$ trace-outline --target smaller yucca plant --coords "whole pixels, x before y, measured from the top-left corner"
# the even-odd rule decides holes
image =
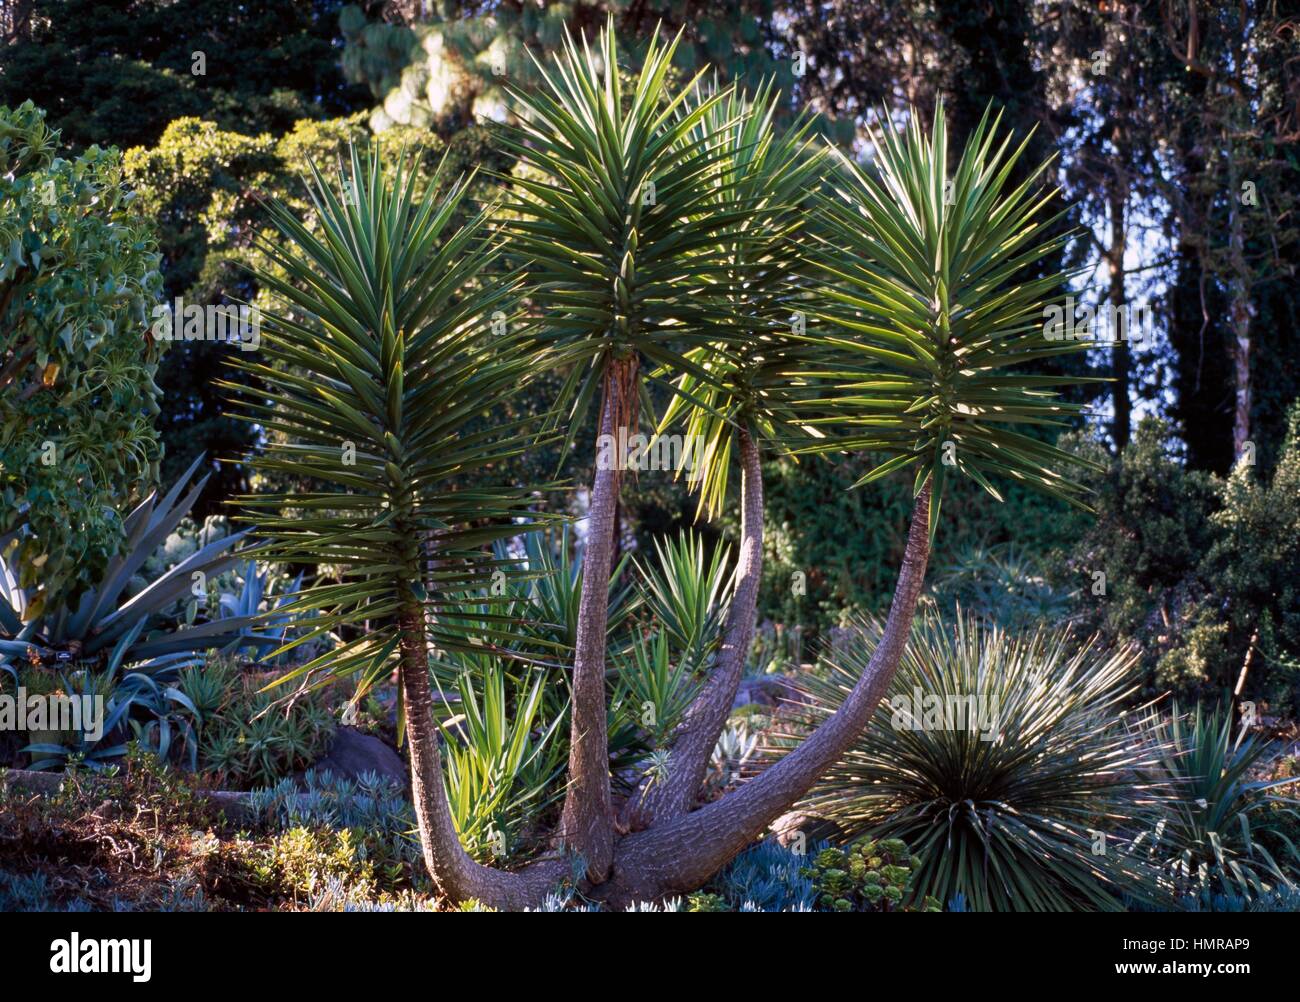
[[[1065,632],[1044,628],[1018,636],[968,618],[948,627],[932,611],[919,618],[890,692],[861,736],[804,800],[804,809],[835,821],[850,837],[903,838],[918,859],[909,893],[919,901],[928,895],[945,903],[961,893],[972,910],[1118,910],[1121,893],[1139,894],[1146,869],[1125,850],[1125,834],[1141,826],[1160,797],[1160,782],[1143,783],[1137,776],[1157,762],[1159,752],[1122,721],[1123,707],[1141,683],[1132,655],[1103,652]],[[868,662],[879,640],[876,623],[862,620],[855,635],[826,664],[827,674],[801,680],[810,704],[794,711],[804,725],[813,725],[833,714]]]
[[[667,634],[662,631],[650,636],[639,634],[633,639],[630,655],[617,661],[617,683],[622,691],[615,696],[615,708],[622,707],[624,713],[635,719],[641,729],[649,735],[651,747],[658,749],[677,725],[689,706],[698,688],[694,672],[698,665],[689,652],[678,654],[671,652]]]
[[[658,623],[662,624],[676,647],[701,657],[716,645],[729,604],[733,581],[731,573],[729,547],[718,545],[707,557],[702,537],[694,532],[686,530],[675,539],[655,540],[657,561],[637,561],[643,601]]]
[[[551,683],[545,670],[534,670],[512,682],[499,659],[488,655],[479,662],[480,671],[462,673],[457,682],[457,699],[440,699],[437,708],[452,707],[457,713],[440,725],[446,746],[445,786],[455,826],[468,852],[480,859],[502,862],[525,854],[528,828],[563,796],[562,774],[567,750],[561,725],[568,720],[564,712],[547,719],[544,694]]]
[[[1186,714],[1175,704],[1170,715],[1151,721],[1151,738],[1161,754],[1153,779],[1167,783],[1173,794],[1155,827],[1134,842],[1172,883],[1174,892],[1181,896],[1226,895],[1252,901],[1273,890],[1296,887],[1282,864],[1300,865],[1300,851],[1284,830],[1286,820],[1298,820],[1300,778],[1256,779],[1276,750],[1244,727],[1235,730],[1231,706],[1202,707]],[[1282,848],[1283,858],[1276,858],[1259,839],[1265,832]],[[1290,797],[1272,792],[1286,788]]]

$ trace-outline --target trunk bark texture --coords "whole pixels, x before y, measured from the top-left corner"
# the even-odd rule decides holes
[[[566,849],[581,855],[589,880],[598,883],[607,876],[612,859],[614,832],[608,757],[605,664],[609,581],[612,557],[614,525],[623,457],[618,447],[601,450],[598,443],[597,454],[613,461],[597,461],[590,498],[572,684],[569,784],[562,812],[560,835]],[[635,359],[610,361],[604,379],[599,435],[619,443],[635,401],[636,364]]]
[[[417,604],[404,611],[398,620],[401,633],[399,675],[406,717],[406,730],[411,771],[411,791],[425,864],[439,892],[455,902],[476,899],[495,908],[515,910],[536,906],[563,877],[566,870],[560,860],[551,860],[516,874],[477,864],[463,849],[454,824],[443,783],[439,746],[439,733],[432,714],[433,697],[430,683],[423,611]]]
[[[739,430],[739,452],[741,468],[741,542],[730,609],[716,666],[682,719],[673,743],[666,779],[644,791],[631,815],[652,824],[683,815],[694,808],[712,753],[731,710],[753,640],[762,564],[763,528],[763,490],[760,453],[748,430]]]
[[[618,907],[634,901],[696,890],[811,788],[821,774],[843,754],[866,725],[894,675],[910,634],[911,624],[923,583],[929,552],[930,484],[928,480],[916,498],[905,554],[882,638],[862,676],[839,709],[783,759],[732,793],[695,811],[625,837],[619,842],[610,879],[591,894]]]

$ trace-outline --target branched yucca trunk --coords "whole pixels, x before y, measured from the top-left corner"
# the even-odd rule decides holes
[[[712,753],[731,710],[753,640],[762,564],[763,528],[763,490],[760,451],[747,429],[739,430],[739,453],[742,476],[741,491],[741,543],[730,609],[716,666],[686,713],[674,739],[666,777],[640,794],[629,814],[637,827],[680,816],[691,810],[700,791]]]
[[[608,453],[616,458],[602,469],[598,460],[590,496],[572,681],[569,782],[562,813],[560,833],[564,846],[582,856],[590,880],[599,882],[607,875],[612,857],[614,829],[610,787],[605,676],[609,585],[615,516],[620,480],[622,458],[617,449]],[[599,435],[619,440],[636,402],[636,360],[616,359],[610,362],[604,377]]]
[[[433,697],[429,678],[428,655],[423,609],[415,601],[399,616],[400,644],[399,678],[406,719],[406,733],[411,771],[412,798],[425,864],[440,893],[455,902],[475,899],[496,908],[517,910],[537,905],[562,878],[565,871],[559,861],[549,861],[515,874],[477,864],[463,848],[454,824],[443,783],[439,747],[439,732],[432,715]]]
[[[780,761],[735,791],[697,810],[628,836],[618,843],[611,879],[592,893],[615,906],[668,894],[696,890],[811,788],[821,774],[845,752],[870,718],[894,676],[909,637],[916,605],[921,592],[929,553],[930,485],[928,481],[916,497],[907,545],[883,635],[862,677],[838,710]]]

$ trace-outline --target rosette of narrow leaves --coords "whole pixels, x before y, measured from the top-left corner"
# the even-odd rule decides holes
[[[817,335],[839,358],[824,374],[837,385],[827,403],[833,412],[814,423],[844,427],[845,437],[816,450],[847,449],[881,455],[885,460],[860,479],[862,485],[897,470],[914,467],[916,489],[933,475],[931,523],[934,527],[946,473],[966,474],[1000,500],[989,475],[1009,476],[1078,506],[1084,489],[1058,471],[1079,460],[1019,428],[1061,426],[1083,406],[1062,401],[1056,387],[1081,380],[1018,373],[1023,366],[1087,346],[1047,339],[1044,312],[1070,276],[1064,272],[1035,275],[1032,268],[1064,246],[1070,234],[1057,225],[1064,212],[1051,213],[1057,190],[1040,187],[1050,159],[1015,184],[1009,180],[1030,138],[1014,146],[987,111],[951,172],[942,104],[927,138],[915,114],[906,130],[893,126],[886,115],[877,131],[875,172],[839,153],[843,170],[834,195],[823,200],[822,292],[829,305],[812,312],[817,322],[831,327]]]
[[[813,119],[803,116],[783,132],[773,124],[781,96],[765,83],[752,98],[733,90],[710,107],[685,140],[703,145],[719,161],[708,210],[739,206],[749,210],[746,216],[719,229],[707,254],[723,267],[707,277],[701,295],[714,299],[718,328],[726,337],[685,353],[692,366],[677,375],[674,394],[659,424],[660,433],[680,420],[688,445],[682,455],[692,460],[688,481],[699,493],[700,514],[718,514],[724,506],[737,428],[746,428],[769,442],[784,443],[807,436],[809,430],[795,405],[809,393],[800,369],[809,356],[807,341],[793,335],[805,327],[799,277],[806,268],[811,239],[803,233],[814,193],[823,175],[826,147],[815,146],[809,135]]]
[[[684,531],[674,539],[655,539],[656,560],[637,561],[642,597],[654,620],[662,626],[678,649],[689,652],[699,663],[715,645],[729,604],[732,582],[729,548],[718,544],[706,558],[703,537],[691,531]]]
[[[617,683],[623,691],[616,694],[613,703],[616,711],[621,708],[650,736],[652,748],[658,748],[681,719],[699,686],[694,674],[698,666],[695,650],[671,651],[667,632],[660,631],[651,636],[639,633],[633,638],[630,655],[617,660]]]
[[[1065,631],[1048,628],[1017,634],[967,618],[948,626],[932,611],[919,618],[890,690],[864,732],[812,789],[802,808],[835,822],[849,837],[902,838],[917,857],[910,894],[947,902],[960,892],[971,910],[1023,911],[1118,910],[1123,894],[1151,900],[1159,893],[1157,873],[1128,848],[1127,838],[1150,827],[1168,792],[1161,779],[1142,779],[1158,762],[1162,749],[1123,722],[1123,709],[1141,687],[1134,655],[1100,650]],[[803,677],[806,703],[792,705],[792,719],[813,727],[835,712],[868,663],[881,635],[877,623],[858,621],[855,635],[825,659],[827,674]]]
[[[363,671],[366,681],[390,668],[400,638],[395,616],[415,602],[425,608],[429,638],[444,650],[467,650],[510,633],[501,616],[470,621],[455,617],[469,594],[489,587],[494,569],[513,574],[511,563],[493,558],[491,543],[522,531],[515,520],[527,510],[528,495],[505,484],[501,466],[529,445],[521,425],[487,420],[529,377],[533,362],[520,350],[523,334],[501,321],[515,307],[516,277],[496,269],[498,253],[485,238],[485,211],[457,229],[448,225],[465,196],[468,178],[442,187],[438,174],[417,196],[418,172],[403,161],[387,181],[377,146],[365,155],[354,149],[332,185],[313,167],[309,188],[316,224],[311,229],[282,204],[268,207],[282,241],[261,247],[273,265],[258,276],[283,305],[265,316],[261,358],[240,358],[236,364],[269,388],[270,402],[245,398],[241,415],[277,435],[250,465],[315,489],[246,498],[269,559],[341,567],[340,580],[304,589],[276,612],[303,616],[301,631],[282,651],[330,632],[341,633],[342,643],[282,678]]]
[[[511,684],[501,659],[484,656],[475,672],[465,671],[457,678],[456,714],[440,725],[445,739],[445,786],[456,828],[468,851],[484,859],[503,862],[538,846],[522,841],[530,828],[535,838],[537,822],[563,796],[563,773],[567,752],[564,708],[549,717],[545,693],[554,687],[545,670],[529,671]]]
[[[730,95],[730,90],[703,96],[691,85],[671,94],[665,85],[680,36],[666,45],[652,37],[633,90],[625,91],[617,71],[619,55],[611,20],[602,34],[597,52],[567,36],[562,54],[550,65],[536,64],[544,85],[535,91],[512,90],[522,124],[504,133],[504,141],[519,157],[522,170],[512,179],[518,197],[509,203],[512,252],[529,262],[530,294],[546,322],[537,335],[552,354],[551,364],[569,367],[561,398],[572,403],[571,433],[575,433],[611,359],[643,359],[673,375],[687,369],[705,375],[687,354],[715,334],[721,317],[712,297],[701,294],[710,282],[726,281],[722,263],[704,251],[714,246],[720,232],[751,220],[751,208],[718,199],[716,176],[723,153],[714,149],[711,133],[699,126]]]
[[[1287,833],[1300,819],[1300,777],[1262,779],[1279,750],[1244,727],[1234,728],[1232,706],[1198,706],[1186,713],[1175,703],[1168,717],[1155,717],[1148,726],[1154,743],[1160,750],[1160,762],[1154,776],[1167,782],[1174,794],[1155,827],[1137,839],[1137,847],[1171,880],[1178,895],[1226,894],[1250,901],[1266,896],[1269,891],[1296,886],[1290,874],[1300,865],[1300,850]],[[1265,842],[1272,840],[1277,853],[1271,853]]]
[[[582,550],[572,551],[569,528],[566,523],[558,532],[549,531],[529,534],[524,538],[524,560],[519,568],[519,579],[505,582],[506,591],[520,601],[519,617],[528,623],[529,632],[552,642],[552,651],[556,648],[570,653],[576,644],[578,618],[584,563]],[[631,560],[631,554],[624,554],[611,572],[608,587],[608,612],[607,633],[612,643],[623,634],[626,621],[636,608],[636,595],[632,586],[624,582],[624,572]],[[508,555],[499,547],[502,559]]]

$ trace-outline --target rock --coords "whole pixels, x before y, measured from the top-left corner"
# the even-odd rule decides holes
[[[742,679],[733,702],[733,709],[751,705],[774,707],[787,702],[801,702],[805,699],[791,680],[781,675],[767,675],[751,678]]]
[[[408,785],[408,772],[406,764],[393,748],[378,738],[363,733],[351,726],[342,725],[337,728],[334,740],[327,754],[311,767],[319,772],[327,770],[336,775],[355,780],[364,773],[375,773],[391,781],[401,789]]]

